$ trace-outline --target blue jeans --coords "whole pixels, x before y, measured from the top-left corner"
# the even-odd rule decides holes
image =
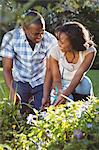
[[[40,109],[42,103],[43,91],[43,84],[37,86],[33,88],[31,86],[28,82],[24,83],[20,81],[16,82],[15,80],[13,83],[13,86],[16,91],[19,95],[21,99],[21,103],[28,103],[26,104],[30,103],[30,105],[34,108],[38,110]],[[21,114],[22,113],[23,113],[29,108],[24,104],[22,104]]]
[[[74,92],[79,94],[88,95],[93,95],[93,89],[91,79],[90,81],[89,77],[85,76],[83,78],[75,89]],[[62,80],[62,86],[63,90],[66,89],[69,85],[71,83],[65,80]]]
[[[87,96],[92,95],[90,96],[94,95],[93,92],[93,88],[91,80],[86,76],[84,76],[82,80],[81,80],[79,84],[75,89],[73,92],[74,93],[68,96],[68,97],[73,100],[74,100],[75,95],[80,97],[76,98],[80,100],[82,99],[80,99],[82,95],[82,98],[86,98],[83,96]],[[62,87],[63,91],[69,86],[70,82],[65,80],[62,80]],[[51,93],[51,100],[53,104],[54,102],[55,94],[54,96],[52,91]]]
[[[76,88],[75,91],[75,93],[86,95],[91,95],[92,97],[93,93],[93,88],[91,80],[90,81],[89,77],[85,76],[84,77]]]

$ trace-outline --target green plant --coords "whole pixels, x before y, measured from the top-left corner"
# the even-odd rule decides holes
[[[57,107],[52,106],[48,107],[46,112],[36,111],[38,110],[33,109],[33,114],[27,114],[21,115],[19,109],[20,109],[20,105],[15,105],[11,102],[6,99],[3,99],[0,103],[0,149],[2,150],[6,149],[11,150],[9,149],[18,150],[32,150],[30,149],[36,150],[40,149],[45,150],[53,150],[57,149],[58,150],[62,149],[63,150],[76,149],[80,150],[80,148],[85,149],[89,149],[91,150],[98,149],[99,129],[98,125],[99,121],[99,115],[98,117],[99,107],[99,102],[96,98],[92,97],[93,98],[88,98],[88,101],[67,102],[65,105],[61,105]]]

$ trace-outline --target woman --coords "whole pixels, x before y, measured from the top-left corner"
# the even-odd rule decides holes
[[[67,96],[74,100],[83,99],[90,95],[93,95],[92,84],[90,80],[87,76],[85,76],[86,73],[90,68],[94,60],[96,54],[96,50],[94,46],[94,44],[87,29],[81,24],[77,22],[69,22],[64,25],[56,29],[56,34],[58,41],[58,45],[55,46],[50,52],[50,70],[52,77],[52,86],[53,88],[57,87],[58,91],[58,96],[56,102],[53,104],[56,106],[59,104],[64,103],[65,101],[63,97],[61,96],[62,94]],[[51,86],[49,86],[49,80],[47,85],[47,83],[48,75],[46,75],[45,81],[46,83],[44,87],[44,92],[45,91],[42,103],[43,106],[47,103],[46,95],[48,95],[47,91],[45,89],[48,89],[48,91],[51,91],[47,88]]]

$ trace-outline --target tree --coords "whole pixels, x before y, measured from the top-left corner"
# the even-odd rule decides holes
[[[44,18],[45,18],[47,30],[53,33],[56,26],[63,24],[65,22],[70,21],[74,21],[72,20],[78,21],[82,23],[89,28],[93,35],[94,33],[95,37],[95,40],[97,45],[99,45],[98,25],[99,23],[99,3],[94,3],[94,1],[92,0],[69,0],[46,0],[1,0],[0,7],[0,30],[1,34],[0,41],[1,41],[3,34],[9,30],[15,27],[15,26],[19,26],[22,21],[22,15],[30,9],[34,9],[41,13]],[[98,62],[99,57],[99,52],[98,52],[96,60],[97,62],[94,62],[98,65],[96,66],[99,66],[99,60]]]

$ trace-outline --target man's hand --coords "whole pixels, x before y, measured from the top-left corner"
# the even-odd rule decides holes
[[[3,66],[3,72],[7,87],[8,87],[10,92],[9,97],[10,100],[14,101],[15,104],[18,104],[19,100],[18,96],[17,96],[15,91],[12,86],[13,80],[12,72],[13,64],[13,59],[11,58],[4,57],[2,58]]]
[[[16,105],[18,104],[20,100],[19,97],[14,89],[11,87],[10,90],[9,99],[13,101]]]

